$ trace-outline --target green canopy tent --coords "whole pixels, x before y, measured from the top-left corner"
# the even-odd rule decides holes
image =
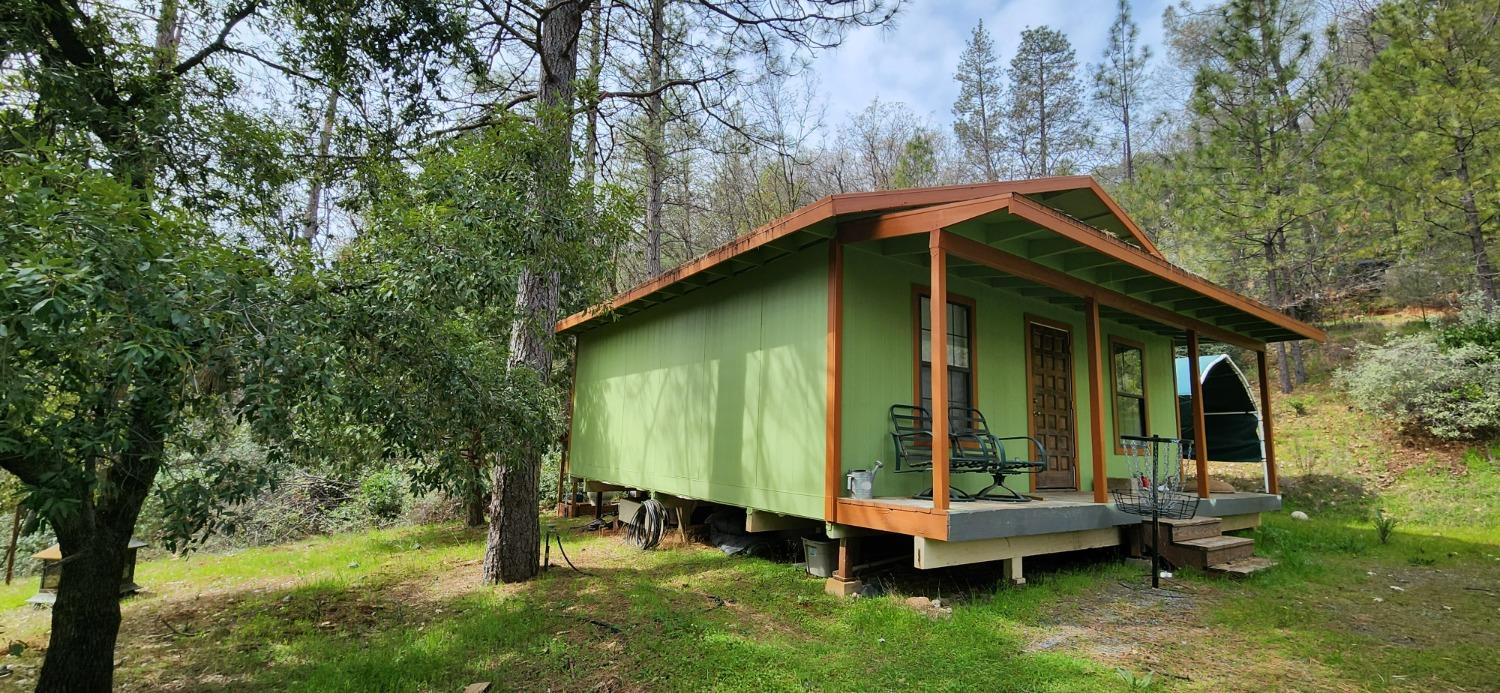
[[[1265,462],[1260,415],[1249,382],[1228,354],[1199,357],[1199,366],[1204,399],[1205,433],[1208,460],[1224,462]],[[1188,440],[1194,438],[1190,368],[1188,358],[1180,357],[1175,360],[1177,391],[1180,411],[1181,437]]]

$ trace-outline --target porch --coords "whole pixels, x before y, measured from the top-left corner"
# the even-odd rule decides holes
[[[1252,351],[1260,374],[1260,408],[1269,413],[1266,345],[1278,341],[1321,336],[1316,330],[1168,264],[1128,219],[1103,208],[1083,221],[1022,194],[1007,194],[841,222],[829,249],[829,415],[825,518],[836,533],[870,530],[913,536],[914,565],[921,568],[1002,560],[1005,574],[1020,582],[1024,556],[1110,546],[1139,539],[1140,517],[1117,509],[1108,489],[1129,478],[1121,436],[1191,436],[1193,455],[1181,465],[1208,536],[1190,538],[1180,549],[1202,553],[1202,567],[1220,567],[1251,551],[1250,540],[1219,533],[1258,525],[1260,513],[1281,508],[1271,418],[1264,416],[1266,493],[1211,493],[1198,361],[1204,343],[1216,342]],[[1027,502],[967,501],[953,491],[977,475],[953,462],[950,433],[967,425],[950,420],[950,408],[983,410],[996,436],[1029,436],[1035,449],[1044,447],[1042,475],[1009,477],[1014,489],[1036,498]],[[905,480],[891,478],[867,501],[842,496],[844,472],[903,455],[891,444],[880,409],[914,404],[924,411],[931,450]],[[1175,399],[1175,350],[1186,351],[1193,404],[1179,421]],[[1119,355],[1134,352],[1134,388],[1123,388]],[[1119,218],[1126,228],[1103,230],[1087,219]],[[849,574],[841,569],[829,585],[836,593]],[[903,385],[901,352],[913,375],[910,385]],[[923,488],[932,488],[930,501],[908,495]]]
[[[1025,503],[977,500],[951,503],[945,513],[937,511],[932,500],[902,496],[868,499],[838,498],[838,512],[854,527],[864,523],[904,527],[906,533],[932,540],[958,542],[1067,533],[1130,526],[1140,523],[1143,518],[1118,510],[1112,502],[1095,502],[1090,491],[1045,491],[1034,495],[1040,499]],[[1250,492],[1213,493],[1199,501],[1198,516],[1228,519],[1226,529],[1243,529],[1253,519],[1233,519],[1279,510],[1282,502],[1278,495]]]

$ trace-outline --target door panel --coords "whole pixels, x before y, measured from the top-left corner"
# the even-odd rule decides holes
[[[1048,467],[1037,475],[1036,485],[1038,489],[1077,489],[1077,461],[1071,336],[1068,331],[1037,323],[1028,323],[1029,346],[1028,377],[1031,400],[1031,432],[1048,451]]]

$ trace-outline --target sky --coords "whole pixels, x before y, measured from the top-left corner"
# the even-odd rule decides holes
[[[843,44],[820,54],[812,65],[819,89],[826,100],[828,122],[839,124],[874,100],[906,102],[919,116],[944,124],[952,122],[951,108],[959,90],[953,76],[962,50],[976,23],[982,19],[993,40],[1002,69],[1007,68],[1018,47],[1021,32],[1027,27],[1045,25],[1065,32],[1075,49],[1082,80],[1086,64],[1100,62],[1116,9],[1116,0],[908,0],[894,27],[862,28],[851,33]],[[1163,60],[1161,16],[1164,8],[1176,0],[1132,0],[1132,16],[1139,28],[1142,42],[1152,47],[1154,64]]]

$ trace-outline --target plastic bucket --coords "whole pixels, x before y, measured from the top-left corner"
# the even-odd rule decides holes
[[[835,569],[837,561],[837,541],[821,541],[808,538],[803,539],[807,573],[822,578],[831,577]]]

